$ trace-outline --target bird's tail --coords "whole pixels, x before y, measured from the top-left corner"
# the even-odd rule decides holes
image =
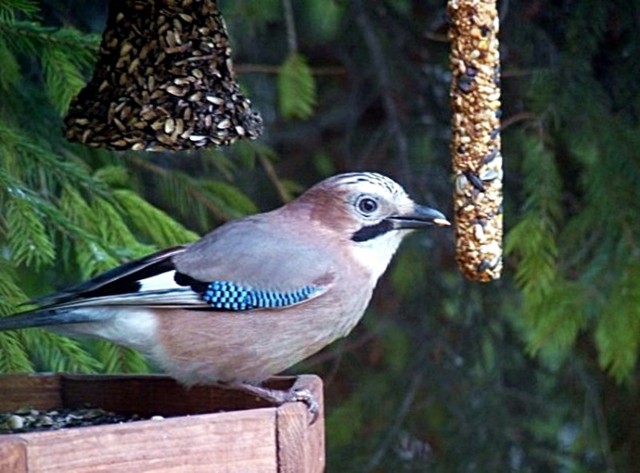
[[[28,311],[4,317],[0,317],[0,331],[12,330],[36,327],[41,327],[58,325],[85,322],[89,321],[86,315],[75,311],[65,311],[50,309],[44,310]]]

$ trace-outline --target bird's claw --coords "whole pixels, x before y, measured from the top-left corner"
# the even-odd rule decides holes
[[[311,418],[310,425],[317,421],[320,411],[320,405],[313,393],[308,388],[297,388],[294,386],[287,390],[272,389],[241,382],[240,384],[228,385],[220,384],[231,389],[236,388],[265,400],[279,406],[288,402],[302,402],[306,405]]]
[[[320,406],[318,402],[313,394],[309,389],[303,388],[293,388],[288,391],[288,399],[284,402],[303,402],[307,407],[309,414],[311,414],[311,418],[310,425],[315,423],[318,418],[320,410]]]

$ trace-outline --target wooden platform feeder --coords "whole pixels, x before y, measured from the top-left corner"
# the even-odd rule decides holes
[[[279,407],[269,406],[266,402],[244,394],[215,387],[196,387],[185,389],[168,377],[151,375],[93,376],[92,375],[10,375],[0,376],[0,411],[9,412],[26,407],[44,409],[91,406],[126,415],[165,416],[160,420],[144,420],[121,424],[70,428],[53,431],[0,435],[0,472],[28,473],[62,472],[69,473],[92,472],[126,473],[137,472],[223,472],[228,473],[243,472],[320,472],[324,470],[324,420],[322,410],[317,421],[310,426],[306,405],[299,403],[289,403]],[[316,376],[304,375],[296,378],[286,377],[274,378],[267,383],[269,387],[281,389],[294,385],[312,390],[322,407],[322,381]]]

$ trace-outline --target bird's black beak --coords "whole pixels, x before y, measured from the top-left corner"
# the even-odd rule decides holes
[[[451,224],[442,213],[434,209],[416,204],[411,212],[401,215],[397,215],[389,217],[386,220],[392,224],[394,229],[420,229],[432,226],[448,226]]]

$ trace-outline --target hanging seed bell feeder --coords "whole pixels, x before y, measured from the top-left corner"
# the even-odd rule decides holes
[[[106,29],[103,34],[98,61],[92,79],[72,102],[64,124],[67,139],[95,147],[103,147],[120,150],[181,150],[233,144],[239,138],[256,139],[262,132],[262,118],[252,110],[250,101],[241,93],[234,75],[228,36],[215,0],[111,0]]]
[[[500,119],[501,111],[500,92],[499,21],[496,0],[448,0],[448,12],[450,19],[449,38],[451,42],[451,53],[450,57],[452,74],[451,95],[452,117],[452,137],[451,150],[455,180],[454,202],[456,237],[456,258],[459,268],[468,279],[487,282],[500,278],[502,266],[503,215],[502,210],[502,157],[500,149]]]

